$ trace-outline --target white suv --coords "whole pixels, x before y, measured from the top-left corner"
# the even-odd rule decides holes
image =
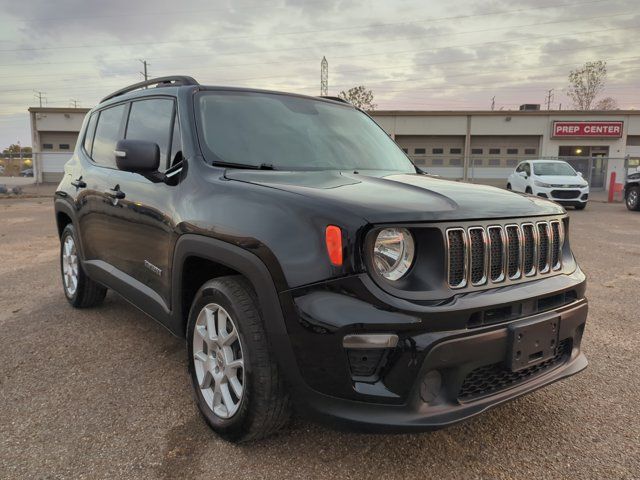
[[[580,172],[576,172],[567,162],[555,160],[531,160],[521,162],[508,178],[507,189],[515,191],[528,193],[552,200],[565,206],[572,206],[580,210],[586,207],[589,194],[589,185]]]

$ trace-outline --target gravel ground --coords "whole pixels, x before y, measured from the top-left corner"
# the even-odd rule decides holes
[[[432,433],[405,435],[369,435],[337,432],[298,418],[277,437],[240,447],[222,441],[204,425],[191,398],[184,343],[110,291],[102,308],[80,311],[72,309],[63,298],[58,271],[58,243],[49,199],[0,200],[0,478],[301,478],[586,478],[640,478],[640,365],[638,323],[640,315],[640,214],[627,212],[623,205],[591,203],[584,212],[571,211],[573,249],[589,277],[590,316],[583,345],[591,364],[582,374],[497,408],[464,424]]]

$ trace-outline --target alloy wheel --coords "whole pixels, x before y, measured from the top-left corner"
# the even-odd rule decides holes
[[[242,346],[236,325],[226,310],[218,304],[210,303],[203,307],[197,318],[193,335],[193,352],[195,371],[201,393],[206,403],[215,415],[223,419],[231,418],[238,410],[241,404],[245,390],[245,373]]]
[[[78,286],[79,272],[78,259],[77,252],[74,240],[72,236],[68,235],[64,240],[62,252],[62,264],[64,288],[68,295],[71,297],[75,294]]]
[[[638,190],[634,189],[629,192],[627,199],[627,203],[630,208],[636,208],[638,204],[639,198]]]

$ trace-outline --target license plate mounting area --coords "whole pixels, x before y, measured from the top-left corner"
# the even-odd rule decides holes
[[[560,321],[560,317],[554,317],[545,319],[533,319],[526,321],[516,323],[509,326],[509,342],[508,355],[506,360],[507,366],[511,371],[515,372],[541,363],[555,356],[558,346],[558,340]]]

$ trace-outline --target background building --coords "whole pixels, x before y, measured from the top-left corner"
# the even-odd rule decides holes
[[[33,161],[34,175],[37,182],[58,182],[62,177],[64,164],[72,155],[82,123],[89,108],[65,108],[29,107],[33,155]]]
[[[376,111],[373,117],[410,157],[428,172],[450,178],[505,186],[506,178],[520,161],[525,159],[558,158],[566,160],[582,173],[594,189],[607,189],[611,172],[616,172],[618,180],[625,175],[626,168],[633,169],[640,164],[640,111],[556,111],[521,110],[517,111]]]

